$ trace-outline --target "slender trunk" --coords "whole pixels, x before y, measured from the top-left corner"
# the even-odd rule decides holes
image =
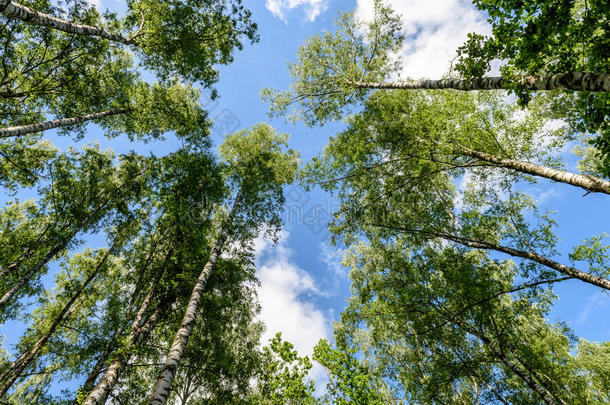
[[[110,199],[107,199],[99,205],[79,223],[76,226],[68,235],[57,244],[43,257],[19,280],[0,298],[0,310],[10,301],[21,288],[25,285],[55,256],[64,249],[74,237],[80,231],[107,205]]]
[[[473,240],[439,233],[435,235],[473,248],[482,249],[493,250],[508,254],[515,257],[519,257],[531,260],[564,274],[604,289],[610,290],[610,280],[584,272],[569,266],[564,265],[540,255],[538,253],[519,250],[504,246],[483,241]]]
[[[491,347],[495,354],[500,360],[503,363],[520,378],[533,390],[544,400],[544,402],[550,405],[555,405],[560,404],[553,397],[544,387],[539,384],[529,375],[521,369],[518,365],[513,362],[502,352],[497,348]]]
[[[17,259],[0,271],[0,281],[4,277],[10,272],[18,268],[22,261],[32,256],[32,252],[35,246],[39,243],[42,238],[46,233],[54,224],[49,223],[41,233],[37,237],[35,241],[23,252],[20,255]]]
[[[131,109],[117,109],[85,115],[77,117],[58,119],[41,123],[12,127],[0,128],[0,139],[5,138],[22,136],[28,134],[40,132],[55,128],[69,126],[105,117],[128,113],[134,110]]]
[[[579,280],[610,291],[610,280],[584,272],[572,267],[567,266],[547,258],[537,253],[520,250],[484,241],[470,239],[440,232],[404,228],[395,226],[376,224],[371,224],[374,226],[388,228],[406,232],[411,232],[429,235],[458,243],[472,248],[479,249],[493,250],[511,255],[515,257],[519,257],[531,260],[569,276]]]
[[[20,376],[23,371],[28,366],[38,353],[46,344],[52,335],[62,322],[68,318],[72,307],[88,286],[98,274],[117,244],[118,240],[115,240],[113,245],[104,255],[101,261],[83,283],[79,289],[74,293],[70,299],[64,306],[62,310],[52,323],[47,333],[43,336],[27,351],[14,361],[0,377],[1,384],[0,389],[0,397],[1,399]]]
[[[499,157],[486,153],[466,148],[461,148],[464,154],[500,167],[512,169],[530,175],[547,178],[554,181],[568,184],[582,188],[589,192],[598,192],[610,194],[610,181],[594,176],[586,174],[580,174],[538,165],[537,164]]]
[[[79,392],[85,393],[89,393],[93,390],[95,386],[95,382],[98,378],[102,371],[109,357],[113,353],[117,346],[117,337],[122,333],[124,328],[122,327],[116,330],[111,339],[106,346],[105,350],[101,355],[96,363],[89,373],[87,378],[85,382],[79,390]],[[78,397],[73,403],[73,405],[79,405]]]
[[[518,363],[522,366],[529,375],[535,377],[538,381],[556,401],[563,405],[567,405],[563,399],[555,393],[552,386],[557,384],[542,372],[537,372],[531,369],[531,368],[520,356],[515,353],[512,354],[516,359]]]
[[[18,19],[31,24],[48,27],[68,33],[80,35],[96,36],[125,44],[134,44],[134,41],[119,34],[112,33],[102,28],[74,23],[51,16],[14,2],[10,0],[0,0],[0,13],[4,14],[6,17]]]
[[[118,338],[124,331],[127,326],[127,323],[122,323],[122,325],[115,330],[112,337],[108,342],[103,352],[98,359],[96,363],[89,373],[87,379],[78,392],[83,393],[89,393],[94,389],[96,380],[97,380],[110,356],[115,350],[117,348]],[[131,313],[133,307],[140,294],[137,290],[133,295],[128,307],[127,313]],[[73,405],[79,405],[78,396],[73,403]],[[145,297],[145,303],[147,300]]]
[[[454,319],[453,322],[473,336],[479,339],[489,348],[493,355],[495,357],[505,365],[521,379],[549,405],[557,405],[564,402],[563,401],[559,402],[554,399],[552,394],[531,377],[528,373],[521,369],[520,367],[507,357],[500,347],[493,342],[484,334]]]
[[[164,367],[162,368],[152,392],[150,404],[155,405],[162,405],[166,404],[177,370],[180,364],[182,355],[187,344],[196,320],[198,306],[204,289],[217,260],[222,252],[225,243],[228,237],[233,220],[241,201],[243,191],[241,188],[236,197],[229,215],[211,252],[208,260],[204,266],[202,271],[194,287],[184,314],[183,319],[174,339],[166,359]]]
[[[107,397],[110,393],[128,362],[131,356],[131,350],[125,350],[108,368],[96,386],[93,387],[97,374],[89,386],[85,383],[80,391],[89,394],[83,403],[88,405],[101,404],[105,403]],[[127,339],[128,344],[132,347],[137,346],[144,336],[154,326],[162,311],[158,309],[146,320],[145,315],[149,308],[150,303],[164,272],[165,268],[158,273],[141,305],[137,312]],[[153,248],[145,264],[145,268],[149,264],[155,250]],[[167,257],[170,257],[173,252],[173,248],[169,250]]]
[[[126,350],[120,354],[108,368],[101,379],[89,394],[82,404],[85,405],[100,405],[105,403],[108,396],[114,387],[118,379],[125,368],[131,356],[130,350]],[[137,346],[145,335],[153,328],[161,313],[161,309],[157,309],[146,321],[144,316],[149,306],[152,295],[152,290],[142,303],[134,321],[128,338],[128,342],[131,347]]]
[[[487,77],[468,79],[457,79],[453,78],[436,80],[422,80],[399,82],[380,83],[372,82],[354,82],[348,83],[357,88],[380,89],[452,89],[465,91],[478,90],[509,89],[511,84],[516,83],[523,85],[527,90],[566,90],[596,92],[610,92],[610,73],[593,73],[571,72],[540,76],[525,75],[512,82],[501,77]]]

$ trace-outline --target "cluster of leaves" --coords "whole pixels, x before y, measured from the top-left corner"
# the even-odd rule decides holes
[[[570,72],[585,72],[610,73],[610,21],[607,2],[595,0],[549,1],[538,0],[518,1],[496,1],[478,0],[473,2],[477,8],[486,13],[492,28],[492,34],[488,36],[475,33],[470,34],[466,43],[458,49],[458,62],[455,69],[466,77],[481,77],[490,71],[490,62],[498,60],[505,61],[501,69],[504,76],[509,78],[524,74],[537,75]],[[610,175],[610,99],[607,93],[580,94],[564,93],[551,97],[551,108],[561,117],[570,121],[577,130],[599,135],[592,141],[605,158],[600,168],[606,177]],[[523,104],[529,101],[530,95],[516,84],[514,88]]]
[[[94,146],[62,151],[31,130],[15,138],[7,134],[1,141],[0,185],[14,194],[26,191],[34,197],[23,202],[14,199],[0,213],[0,322],[20,322],[29,326],[10,354],[3,349],[0,364],[0,397],[12,403],[67,403],[140,402],[149,394],[179,324],[193,287],[219,235],[229,233],[228,249],[217,262],[199,306],[199,314],[168,400],[183,403],[244,403],[267,355],[259,348],[263,327],[256,319],[259,310],[251,241],[263,229],[273,236],[279,228],[283,184],[293,180],[299,154],[286,148],[287,138],[264,124],[229,136],[221,148],[220,160],[210,152],[208,115],[199,102],[201,87],[208,90],[218,79],[217,65],[232,63],[234,50],[242,48],[244,40],[257,41],[256,25],[241,1],[127,1],[124,19],[109,11],[102,15],[86,1],[72,0],[57,6],[46,0],[26,1],[10,5],[35,9],[37,18],[23,18],[23,14],[0,14],[0,124],[5,132],[12,127],[28,128],[51,119],[63,122],[98,113],[112,112],[98,122],[109,137],[126,136],[131,140],[159,139],[172,133],[182,139],[182,148],[160,156],[141,156],[134,152],[119,156]],[[79,139],[85,136],[87,121],[59,125],[59,132]],[[234,221],[228,224],[228,203],[241,195]],[[92,238],[108,244],[108,248],[77,250]],[[56,390],[61,382],[80,389]]]

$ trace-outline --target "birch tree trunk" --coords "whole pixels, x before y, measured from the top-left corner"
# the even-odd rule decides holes
[[[83,386],[80,391],[89,394],[82,404],[104,404],[107,398],[128,362],[131,356],[131,350],[125,350],[108,368],[98,383],[94,388],[95,380],[99,372],[96,373],[97,366],[101,364],[98,362],[90,374],[89,378]],[[165,267],[157,275],[148,291],[137,312],[127,339],[128,344],[132,347],[138,346],[145,334],[149,332],[155,324],[161,313],[159,308],[146,320],[145,315],[149,308],[153,295],[157,289],[160,281],[164,273]],[[154,247],[145,264],[145,268],[149,265],[155,251]],[[170,257],[173,252],[172,247],[166,257]],[[96,374],[92,379],[91,374]],[[75,401],[75,405],[79,402]]]
[[[565,405],[565,402],[559,399],[559,401],[555,400],[555,396],[547,389],[538,383],[534,378],[532,373],[523,370],[509,358],[499,346],[493,342],[484,334],[455,319],[451,321],[471,335],[481,340],[490,350],[493,356],[505,365],[521,379],[535,392],[541,397],[546,404],[551,405],[556,405],[560,404]]]
[[[79,223],[76,226],[67,236],[56,245],[43,257],[19,280],[0,298],[0,311],[8,303],[21,288],[25,285],[55,256],[64,249],[75,236],[79,232],[107,205],[110,199],[106,199],[103,203],[99,205]]]
[[[512,371],[520,378],[533,390],[544,400],[544,402],[550,405],[556,405],[560,404],[565,405],[565,402],[561,401],[561,402],[556,401],[551,393],[541,385],[533,379],[531,375],[523,370],[516,364],[509,359],[499,348],[492,346],[492,349],[497,357]]]
[[[523,251],[504,246],[483,241],[472,240],[451,235],[443,234],[435,234],[442,238],[456,242],[466,246],[481,249],[493,250],[508,254],[515,257],[525,258],[531,260],[569,276],[604,289],[610,290],[610,280],[602,277],[592,275],[569,266],[564,265],[533,252]]]
[[[63,321],[69,318],[71,308],[88,286],[98,274],[119,241],[115,240],[112,247],[107,251],[100,262],[79,288],[72,296],[55,319],[46,334],[39,339],[31,348],[16,359],[0,376],[0,398],[2,398],[18,378],[25,369],[31,362],[45,345],[55,331]]]
[[[15,18],[31,24],[48,27],[68,33],[80,35],[95,36],[101,37],[113,41],[129,45],[134,43],[134,41],[119,34],[112,33],[102,28],[86,25],[74,23],[50,16],[25,6],[21,5],[10,0],[0,0],[0,13],[10,18]]]
[[[120,328],[116,330],[111,339],[106,346],[105,350],[99,358],[94,366],[89,373],[85,382],[79,390],[79,392],[85,393],[89,393],[93,390],[95,386],[95,382],[98,378],[102,371],[106,362],[117,346],[117,337],[122,333],[124,328]],[[73,405],[79,405],[78,397],[73,403]]]
[[[591,175],[574,173],[562,170],[551,168],[517,160],[504,158],[462,147],[463,153],[471,157],[490,163],[495,166],[511,169],[527,174],[548,179],[582,188],[589,192],[597,192],[610,194],[610,181]]]
[[[198,306],[204,289],[217,260],[222,252],[225,243],[228,237],[233,220],[242,198],[243,192],[241,188],[235,199],[230,213],[210,254],[209,258],[196,282],[186,308],[184,316],[180,326],[176,334],[163,367],[154,386],[150,401],[150,405],[165,405],[167,401],[176,373],[181,361],[182,355],[187,344],[196,320]]]
[[[112,390],[126,366],[131,356],[130,350],[126,350],[125,352],[118,356],[116,360],[109,366],[103,376],[95,387],[89,394],[82,404],[85,405],[101,405],[105,403],[108,396]],[[152,296],[152,290],[142,303],[134,321],[127,341],[131,347],[137,346],[145,335],[152,329],[159,317],[161,310],[157,309],[152,315],[145,320],[145,314],[148,309]]]
[[[19,126],[0,128],[0,139],[5,138],[22,136],[28,134],[40,132],[55,128],[68,126],[105,117],[129,113],[134,109],[117,109],[85,115],[77,117],[58,119],[41,123]]]
[[[508,254],[515,257],[519,257],[531,260],[571,277],[610,291],[610,280],[584,272],[573,267],[567,266],[547,258],[537,253],[528,251],[524,251],[489,242],[460,237],[458,236],[440,232],[403,228],[395,226],[378,224],[372,224],[373,226],[382,227],[393,229],[400,231],[424,234],[441,238],[446,240],[451,241],[470,247],[478,249],[494,250],[500,252]]]
[[[569,73],[561,73],[544,76],[536,76],[528,75],[522,76],[515,82],[530,90],[567,90],[593,92],[610,92],[610,73],[593,73],[571,72]],[[350,85],[356,88],[381,89],[450,89],[466,91],[477,90],[510,89],[511,82],[501,77],[484,77],[471,79],[458,79],[452,78],[436,80],[419,80],[413,81],[380,83],[374,82],[351,82]]]

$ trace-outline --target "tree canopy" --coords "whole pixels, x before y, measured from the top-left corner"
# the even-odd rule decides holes
[[[122,13],[102,12],[85,0],[0,0],[0,188],[6,197],[0,211],[0,325],[24,327],[22,333],[0,348],[0,402],[12,404],[344,404],[494,404],[601,404],[610,402],[610,344],[577,337],[569,321],[551,319],[563,285],[585,285],[591,291],[610,292],[610,247],[607,233],[590,234],[566,247],[562,213],[547,208],[533,192],[535,184],[550,188],[560,185],[570,194],[606,199],[610,193],[610,130],[608,125],[610,25],[605,1],[473,1],[490,23],[491,35],[471,34],[458,52],[454,70],[439,78],[401,79],[403,46],[408,40],[398,13],[382,0],[373,0],[373,19],[359,22],[354,11],[339,15],[334,29],[307,38],[288,67],[292,80],[287,90],[263,89],[271,114],[313,127],[342,119],[343,125],[314,158],[303,164],[286,135],[264,122],[222,136],[216,149],[209,135],[213,124],[202,96],[214,99],[222,65],[233,63],[235,52],[259,39],[251,11],[239,0],[126,0]],[[265,331],[258,293],[257,248],[262,236],[276,242],[281,234],[286,187],[295,181],[337,197],[329,227],[330,243],[341,247],[351,289],[330,338],[321,339],[308,356],[276,331]],[[90,139],[101,134],[131,150],[119,154]],[[156,153],[142,153],[144,142],[158,142]],[[65,147],[56,146],[51,130],[68,139]],[[492,76],[491,66],[499,60],[501,76]]]

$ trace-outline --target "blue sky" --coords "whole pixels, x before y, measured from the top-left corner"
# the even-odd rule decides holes
[[[257,241],[257,257],[258,273],[262,283],[260,294],[262,309],[261,319],[268,325],[267,338],[279,331],[303,353],[309,354],[319,339],[332,336],[332,324],[344,307],[349,293],[349,285],[346,272],[339,264],[341,251],[328,245],[328,236],[324,227],[326,219],[338,202],[328,195],[316,190],[307,193],[296,185],[287,188],[288,205],[285,228],[278,246],[262,239]],[[370,18],[371,0],[246,0],[245,4],[253,11],[254,20],[259,24],[260,42],[237,53],[233,65],[221,68],[221,79],[217,86],[221,98],[211,103],[203,99],[216,123],[212,133],[216,146],[227,133],[265,121],[278,129],[291,135],[290,146],[299,150],[304,162],[321,152],[329,137],[342,128],[343,123],[334,123],[321,128],[308,128],[301,124],[288,124],[282,120],[269,119],[266,105],[260,100],[260,91],[267,87],[283,89],[290,83],[286,63],[294,60],[299,45],[308,37],[325,29],[330,30],[337,13],[354,9],[361,18]],[[457,0],[392,0],[395,9],[405,15],[408,41],[404,48],[405,64],[404,76],[435,78],[446,72],[456,49],[470,31],[489,32],[484,18],[473,9],[469,2]],[[581,191],[572,187],[542,182],[530,189],[542,206],[556,211],[559,223],[561,262],[567,263],[567,254],[570,248],[584,239],[610,230],[610,218],[607,214],[607,196],[590,195],[584,198]],[[595,341],[610,340],[610,325],[607,321],[607,314],[610,309],[610,298],[596,289],[575,281],[564,283],[556,288],[559,299],[550,319],[567,322],[579,336]],[[146,144],[131,144],[125,139],[106,140],[92,125],[89,135],[79,145],[97,139],[104,146],[122,153],[132,148],[162,153],[179,147],[175,140]],[[12,323],[2,328],[10,343],[15,341],[23,325]],[[46,135],[63,148],[75,144],[69,139]],[[119,2],[112,0],[102,0],[98,7],[116,8]],[[101,246],[102,240],[93,237],[89,242],[92,247]],[[568,168],[575,171],[575,160],[572,156],[568,160]]]
[[[345,270],[339,266],[341,251],[328,245],[328,234],[315,223],[297,223],[295,219],[299,203],[304,205],[305,222],[312,219],[312,213],[318,213],[320,223],[339,202],[318,190],[307,194],[296,185],[288,189],[289,213],[284,237],[277,249],[263,243],[259,263],[263,284],[262,298],[264,319],[269,327],[269,335],[279,329],[303,351],[309,352],[317,339],[311,335],[314,330],[321,336],[332,332],[332,323],[345,306],[345,300],[349,294],[349,285]],[[358,15],[366,19],[370,14],[370,2],[365,0],[319,1],[266,1],[267,3],[247,1],[259,25],[261,42],[240,52],[231,66],[224,68],[218,88],[221,96],[217,110],[229,109],[245,128],[262,120],[291,135],[291,146],[300,150],[304,162],[320,152],[331,135],[344,126],[340,123],[312,129],[300,124],[287,124],[281,120],[271,120],[266,116],[268,106],[260,102],[259,92],[266,87],[285,89],[290,82],[286,62],[294,61],[298,46],[309,36],[325,29],[330,30],[337,13],[356,9]],[[390,2],[405,16],[409,40],[403,52],[406,66],[403,76],[437,78],[448,70],[450,60],[468,32],[488,32],[487,24],[468,2],[440,0],[436,1],[398,0]],[[610,231],[610,218],[607,214],[607,196],[597,195],[582,196],[581,190],[565,185],[542,181],[528,188],[543,208],[555,211],[559,224],[561,262],[568,263],[567,254],[573,246],[592,236]],[[610,339],[610,327],[606,315],[610,309],[610,297],[596,289],[575,280],[557,286],[558,301],[550,319],[567,322],[578,335],[589,340],[601,341]],[[289,279],[283,287],[291,291],[291,312],[284,313],[272,304],[289,303],[288,296],[281,294],[281,283],[270,286],[266,277],[270,274],[283,274]],[[576,159],[568,153],[566,157],[568,169],[576,171]],[[291,283],[301,277],[301,289]],[[325,326],[318,324],[320,315],[324,317]],[[299,304],[303,307],[301,312],[296,310]],[[275,294],[283,295],[281,301]]]

